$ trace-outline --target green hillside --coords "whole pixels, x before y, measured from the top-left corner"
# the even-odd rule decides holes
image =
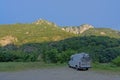
[[[92,28],[87,30],[81,34],[75,34],[68,32],[65,31],[61,29],[62,28],[58,26],[51,22],[49,22],[45,20],[39,20],[35,22],[30,24],[18,24],[4,25],[0,25],[0,45],[4,45],[3,46],[8,44],[12,44],[19,45],[27,43],[37,43],[46,42],[57,41],[72,37],[79,36],[89,36],[93,35],[98,36],[107,36],[113,38],[120,38],[120,33],[117,31],[107,28]]]
[[[120,38],[120,34],[119,31],[113,30],[109,28],[94,28],[90,29],[86,31],[82,34],[80,35],[83,36],[89,36],[93,35],[98,36],[107,36],[113,38]]]
[[[13,43],[17,44],[32,43],[46,42],[51,41],[56,41],[64,39],[70,37],[74,36],[73,35],[71,32],[71,34],[61,30],[59,27],[54,27],[54,25],[51,25],[43,23],[38,25],[34,24],[20,24],[4,25],[0,25],[0,39],[1,39],[7,36],[9,37],[10,36],[18,40],[14,41],[16,40],[13,40]]]

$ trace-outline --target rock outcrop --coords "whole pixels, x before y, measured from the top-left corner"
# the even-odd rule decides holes
[[[17,38],[16,38],[12,36],[6,36],[0,39],[0,45],[5,46],[10,44],[14,44],[14,42],[17,42]]]
[[[87,30],[91,29],[89,28],[95,28],[91,25],[87,24],[84,24],[78,27],[63,27],[62,30],[76,34],[81,34]]]
[[[57,25],[55,23],[51,22],[48,21],[43,19],[40,19],[32,23],[38,25],[44,24],[51,25],[55,27],[57,27]]]

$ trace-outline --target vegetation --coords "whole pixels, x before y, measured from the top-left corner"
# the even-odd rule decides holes
[[[36,25],[38,24],[20,24],[4,25],[0,25],[0,39],[5,37],[7,36],[11,36],[16,39],[16,40],[11,43],[14,43],[16,45],[21,45],[27,43],[35,43],[48,42],[62,40],[66,38],[68,38],[74,36],[74,34],[70,33],[68,33],[62,30],[58,27],[53,27],[53,25],[45,24],[44,23],[40,24]]]
[[[82,34],[79,35],[82,36],[92,36],[90,35],[99,36],[107,36],[111,38],[120,38],[120,32],[119,31],[113,30],[109,28],[92,28],[86,31]]]
[[[0,47],[0,62],[37,62],[35,61],[50,63],[64,63],[68,62],[69,59],[72,54],[83,52],[89,53],[92,58],[92,62],[107,63],[108,63],[112,62],[118,66],[119,66],[119,60],[120,60],[118,56],[120,56],[120,38],[119,33],[120,32],[109,29],[98,29],[94,28],[86,31],[83,33],[79,35],[71,34],[73,33],[66,32],[62,30],[54,24],[52,22],[51,24],[43,21],[39,24],[22,24],[4,25],[0,25],[0,42],[1,44],[3,40],[4,41],[12,42],[8,44]],[[14,37],[15,40],[7,39],[10,38],[5,36],[10,36]]]
[[[77,37],[71,38],[57,42],[49,43],[50,45],[49,44],[49,50],[47,50],[48,53],[51,53],[51,51],[48,51],[54,49],[56,49],[53,51],[57,52],[56,58],[57,56],[58,60],[56,61],[60,62],[62,57],[64,56],[66,60],[63,60],[63,62],[65,62],[69,60],[68,57],[69,59],[70,55],[75,54],[73,53],[84,52],[89,53],[91,55],[93,62],[107,63],[112,61],[115,58],[120,55],[120,44],[119,46],[120,42],[119,39],[109,38],[110,37],[96,36],[84,37],[86,36],[82,37]],[[44,56],[49,56],[45,54],[44,54]],[[45,59],[47,58],[42,58]]]
[[[93,63],[92,65],[92,69],[95,70],[106,71],[119,72],[120,72],[120,67],[117,66],[112,64],[113,63]]]
[[[54,42],[38,43],[30,43],[19,46],[20,47],[13,45],[8,45],[0,48],[0,61],[3,62],[15,61],[19,62],[23,61],[21,62],[39,61],[44,61],[48,63],[64,63],[68,61],[71,55],[80,52],[84,52],[89,53],[92,58],[92,61],[95,62],[106,63],[110,62],[118,56],[120,56],[120,40],[118,39],[111,38],[102,36],[86,36],[82,37],[76,37],[70,38],[63,40]]]
[[[9,71],[16,71],[23,70],[27,70],[31,69],[29,70],[33,69],[37,69],[42,68],[42,69],[47,68],[52,68],[57,67],[55,68],[60,67],[61,67],[65,65],[66,64],[51,64],[53,63],[49,64],[41,62],[1,62],[0,65],[0,72],[4,71],[2,72]]]
[[[115,65],[120,67],[120,56],[119,56],[113,60],[112,63],[115,64]]]
[[[68,65],[66,64],[56,64],[50,63],[50,64],[42,62],[0,62],[0,72],[3,72],[8,71],[6,72],[10,71],[14,71],[29,70],[38,69],[55,68],[64,67]],[[92,68],[90,69],[95,70],[106,71],[119,72],[120,71],[120,67],[118,67],[110,63],[105,64],[107,63],[102,64],[98,63],[93,63],[92,66]]]

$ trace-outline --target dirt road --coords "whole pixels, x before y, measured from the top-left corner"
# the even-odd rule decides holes
[[[0,80],[120,80],[120,74],[116,73],[106,72],[102,72],[90,70],[86,71],[77,71],[73,69],[66,67],[62,67],[60,68],[56,68],[52,69],[54,68],[45,69],[29,70],[25,71],[13,72],[0,72]]]

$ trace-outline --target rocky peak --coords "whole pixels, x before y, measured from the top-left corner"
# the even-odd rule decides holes
[[[55,23],[51,22],[48,21],[43,19],[40,19],[32,23],[38,25],[44,24],[51,25],[55,27],[57,27],[57,25]]]
[[[81,34],[87,30],[91,29],[89,28],[95,28],[91,25],[87,24],[83,24],[83,25],[76,27],[63,27],[62,30],[76,34]]]

